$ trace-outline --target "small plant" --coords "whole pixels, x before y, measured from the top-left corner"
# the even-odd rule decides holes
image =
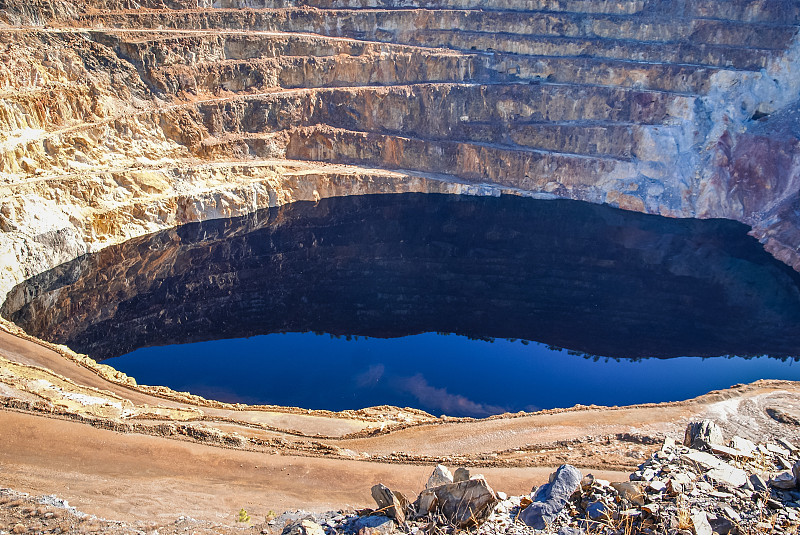
[[[247,512],[244,508],[241,508],[238,514],[237,520],[235,521],[239,522],[243,522],[242,523],[250,521],[250,517]]]

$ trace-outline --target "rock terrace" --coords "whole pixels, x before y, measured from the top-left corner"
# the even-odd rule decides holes
[[[649,213],[686,217],[726,217],[752,225],[754,234],[780,259],[797,267],[796,170],[800,7],[794,2],[765,0],[608,1],[568,0],[302,0],[143,1],[61,0],[54,2],[5,1],[0,42],[5,51],[0,76],[0,289],[4,295],[17,282],[85,253],[142,234],[196,220],[239,215],[292,201],[348,194],[413,191],[482,194],[508,193],[586,200]]]

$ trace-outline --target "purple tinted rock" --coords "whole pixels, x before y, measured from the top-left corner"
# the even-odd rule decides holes
[[[579,470],[570,465],[564,464],[550,477],[550,482],[538,488],[532,497],[533,503],[520,513],[520,519],[527,525],[537,529],[546,529],[547,525],[551,523],[561,511],[574,491],[579,487],[582,476]]]

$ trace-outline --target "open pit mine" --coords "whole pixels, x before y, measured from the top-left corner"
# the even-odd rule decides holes
[[[606,533],[664,533],[798,533],[800,382],[762,380],[682,401],[621,407],[581,406],[476,419],[434,416],[418,409],[381,406],[340,412],[216,401],[162,386],[148,386],[93,359],[112,355],[124,341],[99,325],[78,353],[9,321],[19,309],[31,324],[68,331],[88,318],[70,313],[86,277],[72,276],[73,291],[41,289],[85,267],[84,255],[112,251],[94,261],[109,284],[91,321],[149,282],[146,272],[129,285],[122,268],[143,259],[165,268],[180,255],[211,254],[200,236],[197,246],[175,234],[163,250],[124,244],[136,238],[198,222],[243,216],[295,203],[336,197],[405,193],[569,199],[667,218],[727,219],[741,223],[792,278],[800,268],[800,2],[782,0],[0,0],[0,303],[5,317],[0,320],[0,533],[49,532],[269,533],[295,535],[403,530],[445,534],[464,527],[442,509],[451,491],[490,483],[485,533],[533,533],[517,520],[532,496],[520,497],[566,463],[594,477],[570,482],[560,526]],[[424,490],[432,524],[356,522],[353,511],[374,506],[369,491],[397,514],[419,515],[421,504],[394,503],[396,492],[416,497],[437,462],[485,474]],[[748,323],[785,354],[796,346],[791,319],[779,324],[763,318]],[[278,512],[300,509],[344,512],[310,520]],[[716,434],[695,443],[686,424],[702,422]],[[560,477],[531,498],[542,504],[551,499]],[[737,479],[721,482],[708,473],[730,468]],[[608,486],[633,477],[637,492]],[[707,338],[716,351],[730,337]],[[498,320],[493,328],[504,337],[508,323]],[[588,518],[602,501],[605,516]],[[707,280],[729,277],[723,266]],[[224,287],[208,292],[224,302]],[[665,301],[683,302],[662,288]],[[558,473],[576,479],[569,466]]]

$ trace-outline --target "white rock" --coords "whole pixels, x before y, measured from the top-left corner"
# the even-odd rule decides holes
[[[709,523],[705,512],[696,512],[691,515],[691,518],[695,535],[713,535],[713,531]]]
[[[766,449],[771,453],[785,457],[790,456],[790,451],[776,444],[770,443],[766,443]]]
[[[443,465],[437,464],[427,482],[426,487],[428,489],[437,487],[443,485],[453,483],[453,474]]]
[[[752,452],[748,452],[744,450],[740,450],[735,448],[721,445],[712,444],[710,448],[713,453],[726,456],[726,457],[735,458],[739,457],[749,459],[753,458]]]
[[[753,456],[756,449],[756,444],[751,441],[744,438],[738,436],[734,436],[730,442],[730,447],[736,450],[742,451],[749,456]]]
[[[735,488],[739,488],[746,484],[748,479],[747,474],[744,470],[730,466],[727,467],[715,468],[709,471],[706,475],[715,481]]]
[[[795,453],[798,449],[794,444],[788,441],[781,438],[779,438],[775,440],[783,447],[787,449],[792,453]]]
[[[710,478],[719,483],[738,488],[744,485],[747,481],[747,474],[743,469],[736,468],[712,455],[704,452],[694,451],[683,457],[695,462],[699,465],[710,470],[707,474]]]

